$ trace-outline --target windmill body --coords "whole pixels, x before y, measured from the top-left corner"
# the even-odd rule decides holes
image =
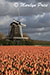
[[[21,23],[21,22],[14,20],[10,25],[10,27],[9,38],[14,39],[29,39],[27,37],[23,37],[22,27],[27,25]]]
[[[16,37],[18,37],[16,36],[21,37],[20,32],[20,30],[18,24],[19,23],[13,22],[10,24],[10,28],[9,37],[13,37],[11,38]]]

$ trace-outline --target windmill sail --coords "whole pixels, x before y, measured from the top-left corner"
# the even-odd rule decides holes
[[[23,37],[22,27],[23,26],[19,25],[21,37]]]
[[[26,26],[26,24],[21,23],[21,26]]]
[[[17,7],[18,15],[18,19],[19,21],[20,13],[20,3],[18,3],[18,9]]]

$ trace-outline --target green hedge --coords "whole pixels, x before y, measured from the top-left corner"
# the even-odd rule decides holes
[[[0,45],[39,45],[46,46],[50,46],[50,42],[48,41],[43,41],[31,40],[14,40],[16,41],[10,40],[8,41],[4,40],[0,40]]]

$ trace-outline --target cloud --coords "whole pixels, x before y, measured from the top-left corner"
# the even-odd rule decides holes
[[[49,30],[50,32],[50,27],[43,27],[39,28],[27,28],[23,31],[27,33],[33,33],[31,34],[38,33],[42,33],[46,32],[46,34]]]
[[[50,0],[35,0],[38,2],[50,2]]]
[[[5,15],[14,16],[12,17],[17,16],[18,16],[18,12],[18,8],[16,8],[14,7],[14,3],[12,2],[4,1],[3,3],[3,0],[0,4],[0,16],[7,16]],[[50,12],[50,3],[48,3],[49,5],[47,8],[37,7],[33,8],[25,7],[27,8],[23,7],[19,9],[21,10],[19,12],[20,12],[20,16],[30,16],[40,14],[45,13],[49,13]],[[4,13],[3,14],[3,12],[4,12]]]
[[[30,2],[34,3],[36,1],[34,0],[6,0],[4,1],[11,2],[23,2],[30,3]]]
[[[23,17],[26,19],[25,23],[27,24],[27,28],[28,27],[31,28],[29,27],[34,28],[38,28],[45,27],[49,27],[50,25],[50,14],[48,13],[42,13],[44,14],[39,15],[41,14],[31,16]],[[37,18],[37,16],[38,16],[38,17]]]
[[[7,33],[8,33],[9,29],[8,25],[9,27],[9,25],[13,20],[14,19],[18,20],[19,18],[20,20],[20,21],[27,25],[26,28],[23,28],[23,32],[25,32],[33,39],[46,40],[50,40],[49,36],[50,38],[50,4],[49,0],[37,0],[36,1],[36,2],[35,2],[35,1],[35,0],[29,0],[30,1],[26,0],[0,0],[0,31]],[[34,3],[34,2],[36,3],[37,3],[40,1],[43,3],[43,2],[47,2],[48,6],[47,8],[38,7],[32,8],[28,8],[30,7],[24,8],[25,7],[20,8],[20,12],[19,10],[20,14],[20,16],[18,16],[18,8],[15,8],[14,6],[14,2],[20,2],[18,1],[30,4],[31,2]]]
[[[50,0],[7,0],[5,1],[12,2],[24,2],[28,3],[33,2],[31,3],[43,2],[50,2]]]
[[[20,22],[25,22],[27,20],[23,18],[22,19],[21,17]]]
[[[31,33],[28,34],[32,39],[37,40],[37,39],[40,40],[47,41],[45,40],[50,41],[50,30],[49,32],[45,33],[47,32],[41,33],[36,33],[32,34],[34,33],[30,34]]]
[[[29,0],[7,0],[5,1],[12,2],[20,2],[18,1],[23,2],[23,1],[26,2]]]
[[[0,17],[0,25],[5,25],[9,23],[10,20],[11,22],[11,17],[9,16],[5,16],[3,17],[4,16]]]

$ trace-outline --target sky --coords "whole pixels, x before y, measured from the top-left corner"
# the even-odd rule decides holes
[[[0,32],[2,32],[6,34],[9,32],[9,26],[10,24],[13,20],[14,19],[18,20],[19,18],[21,22],[27,25],[25,26],[27,27],[23,27],[23,32],[27,33],[27,34],[31,39],[38,40],[45,40],[43,41],[47,40],[45,41],[50,41],[50,0],[0,0]],[[28,4],[32,3],[34,6],[34,4],[38,5],[38,3],[47,4],[49,5],[47,7],[43,7],[39,6],[38,8],[38,6],[31,8],[33,7],[20,7],[20,9],[18,12],[18,7],[15,7],[14,4],[16,3],[20,3],[25,4],[23,3]],[[20,13],[18,13],[19,11]],[[18,15],[20,14],[20,16]]]

